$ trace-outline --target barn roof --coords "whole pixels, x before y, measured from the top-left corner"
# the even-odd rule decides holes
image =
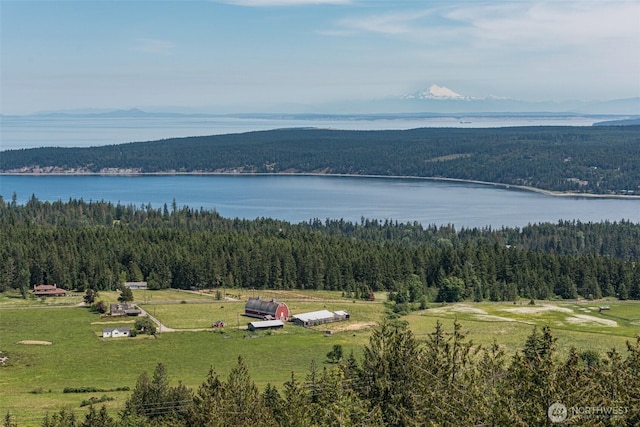
[[[257,298],[249,298],[245,305],[245,309],[259,312],[263,313],[267,313],[275,316],[277,310],[280,305],[285,303],[276,301],[275,299],[267,300],[263,300],[259,297]]]

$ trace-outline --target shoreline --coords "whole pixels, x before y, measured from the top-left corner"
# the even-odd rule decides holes
[[[485,181],[442,177],[401,176],[387,175],[352,174],[339,174],[315,172],[289,172],[269,173],[247,172],[47,172],[43,173],[33,172],[0,172],[0,176],[95,176],[130,177],[139,176],[316,176],[362,178],[401,179],[407,179],[464,183],[488,186],[499,187],[508,190],[515,190],[533,192],[555,197],[593,198],[610,199],[626,199],[633,200],[640,199],[640,195],[605,194],[587,193],[563,192],[541,189],[542,188]]]

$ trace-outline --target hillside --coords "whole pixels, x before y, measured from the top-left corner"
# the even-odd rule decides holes
[[[640,127],[636,126],[608,127],[534,127],[483,129],[427,128],[402,131],[344,131],[320,129],[289,129],[211,136],[179,138],[87,148],[41,148],[4,151],[0,159],[0,173],[318,173],[434,177],[483,181],[530,187],[559,192],[624,195],[637,193],[640,189]]]
[[[456,231],[453,227],[423,227],[417,223],[404,224],[371,220],[353,223],[340,220],[314,221],[297,225],[271,219],[244,220],[223,218],[215,212],[174,206],[155,209],[74,200],[67,202],[40,202],[34,197],[23,206],[0,199],[0,234],[8,244],[0,245],[0,258],[6,261],[0,272],[0,291],[17,288],[24,296],[35,284],[55,284],[67,290],[91,288],[100,291],[114,289],[122,280],[147,281],[152,289],[170,288],[185,289],[223,286],[232,288],[340,290],[357,299],[368,297],[370,292],[393,292],[393,300],[404,306],[424,300],[457,301],[462,299],[512,301],[518,297],[539,299],[589,297],[617,297],[621,299],[640,299],[640,225],[627,222],[598,224],[567,222],[534,225],[519,229],[473,229]]]

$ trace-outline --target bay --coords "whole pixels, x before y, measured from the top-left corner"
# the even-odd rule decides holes
[[[316,219],[342,219],[358,223],[362,218],[441,225],[452,224],[457,228],[517,226],[521,227],[531,223],[577,220],[589,222],[629,220],[636,223],[640,222],[640,199],[561,197],[491,185],[404,178],[267,175],[191,175],[123,176],[78,175],[66,176],[30,176],[0,175],[0,193],[5,201],[10,201],[15,193],[17,202],[24,205],[34,194],[39,200],[48,201],[82,199],[86,201],[105,201],[140,206],[150,204],[153,208],[171,207],[174,201],[179,207],[188,206],[197,209],[215,210],[224,217],[252,219],[263,217],[275,218],[294,223]]]
[[[330,128],[344,130],[401,130],[425,127],[442,127],[475,128],[525,126],[587,126],[607,118],[592,116],[577,116],[489,117],[463,117],[375,118],[366,117],[334,118],[311,118],[295,117],[289,118],[219,117],[156,117],[152,116],[132,117],[104,117],[50,116],[0,116],[0,150],[6,150],[45,147],[83,147],[98,146],[181,137],[225,134],[284,128],[305,127]]]

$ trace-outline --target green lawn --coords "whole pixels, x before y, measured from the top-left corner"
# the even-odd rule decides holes
[[[211,328],[213,322],[220,320],[224,321],[227,327],[247,326],[248,319],[241,316],[244,311],[244,302],[214,301],[205,303],[169,304],[159,304],[147,305],[143,304],[139,305],[150,314],[160,320],[167,327],[179,329],[206,328]]]
[[[229,327],[222,331],[210,329],[204,332],[187,332],[163,333],[156,338],[144,337],[112,339],[104,339],[99,335],[103,326],[128,325],[131,319],[110,320],[102,318],[84,308],[34,308],[28,309],[1,309],[0,349],[9,359],[7,365],[0,368],[0,414],[9,411],[16,416],[20,426],[40,424],[45,414],[66,405],[80,412],[80,402],[92,396],[99,397],[106,394],[116,399],[107,405],[115,408],[121,406],[130,393],[118,392],[79,394],[62,394],[64,387],[95,387],[109,389],[127,386],[133,389],[136,379],[142,371],[152,372],[157,363],[163,362],[167,367],[170,377],[194,388],[203,382],[210,367],[214,366],[223,377],[235,364],[239,354],[244,357],[255,381],[262,389],[268,382],[281,386],[294,370],[302,380],[312,361],[322,364],[334,344],[341,344],[347,353],[353,350],[357,352],[367,340],[369,331],[365,330],[328,336],[313,330],[290,325],[281,330],[251,334],[247,331]],[[210,319],[217,319],[220,302],[201,304],[192,303],[182,304],[150,305],[149,311],[172,326],[172,315],[179,326],[198,327],[198,319],[207,317],[208,311],[217,314],[206,319],[204,327],[210,326]],[[238,308],[242,311],[245,304],[224,302],[231,324],[236,325]],[[19,344],[28,341],[49,341],[51,345]],[[241,317],[244,327],[250,319]]]
[[[76,294],[71,296],[59,297],[37,297],[29,293],[24,300],[19,292],[12,291],[11,292],[0,293],[0,308],[9,308],[14,307],[18,308],[22,307],[43,306],[73,306],[83,302],[83,294]]]
[[[217,301],[211,296],[172,291],[134,291],[135,298],[143,307],[169,327],[180,329],[206,329],[200,332],[183,331],[160,334],[157,338],[147,337],[104,339],[99,335],[104,326],[129,325],[134,319],[105,319],[83,307],[49,307],[55,302],[34,300],[30,308],[5,296],[0,297],[0,349],[8,359],[6,366],[0,366],[0,414],[10,411],[16,416],[20,426],[40,425],[44,414],[68,405],[80,414],[80,401],[106,394],[116,399],[106,405],[111,408],[121,407],[129,392],[102,392],[83,394],[63,394],[64,387],[134,388],[136,379],[142,371],[152,372],[158,362],[164,363],[172,380],[194,388],[203,382],[212,365],[224,378],[240,354],[245,358],[253,379],[262,388],[269,382],[281,387],[293,371],[303,380],[313,359],[321,365],[334,344],[341,344],[346,354],[353,350],[358,357],[367,341],[372,326],[383,317],[385,308],[380,297],[375,302],[355,301],[341,297],[341,293],[290,291],[259,295],[264,298],[276,298],[287,303],[292,313],[320,310],[346,310],[352,315],[350,320],[307,329],[290,324],[280,330],[251,334],[243,328],[251,319],[243,317],[244,301]],[[474,343],[488,345],[495,339],[511,354],[521,349],[533,326],[550,325],[562,357],[571,346],[604,352],[614,347],[626,355],[625,342],[640,332],[640,302],[608,301],[604,303],[537,302],[533,307],[527,304],[469,303],[438,305],[403,317],[418,338],[425,338],[440,320],[448,332],[457,318]],[[100,298],[110,302],[117,300],[117,292],[101,292]],[[219,319],[228,323],[224,331],[210,328],[212,322]],[[50,342],[51,345],[19,344],[25,340]],[[598,314],[598,304],[608,304],[612,310]],[[245,291],[239,295],[245,297],[259,294]],[[327,330],[335,332],[329,336],[321,332]],[[142,292],[150,293],[144,300]]]

